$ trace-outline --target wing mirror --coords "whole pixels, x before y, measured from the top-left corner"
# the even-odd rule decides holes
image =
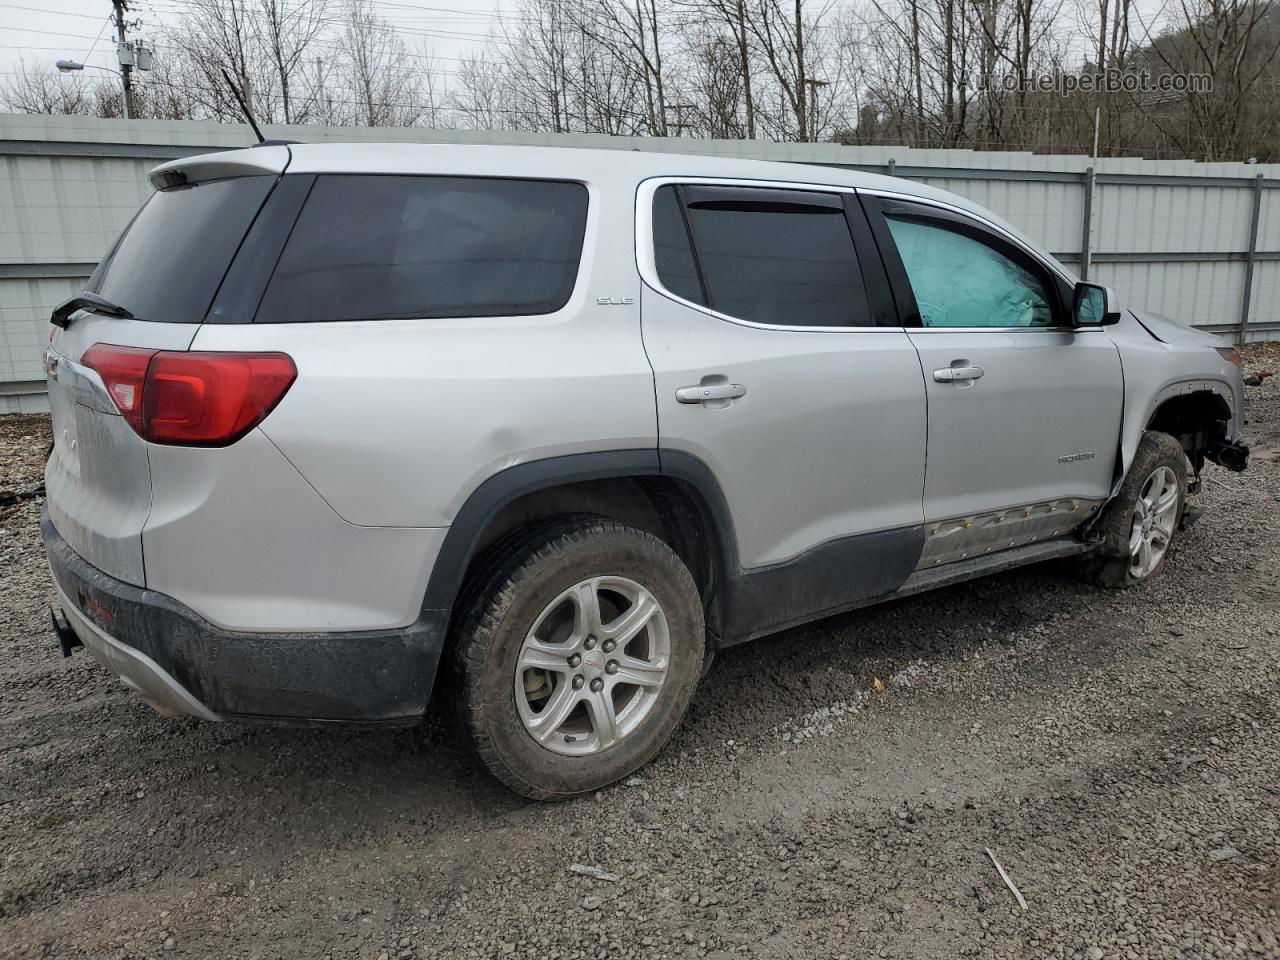
[[[1072,316],[1073,325],[1077,327],[1099,326],[1115,324],[1121,319],[1120,307],[1115,294],[1110,287],[1086,282],[1078,282],[1074,289]]]

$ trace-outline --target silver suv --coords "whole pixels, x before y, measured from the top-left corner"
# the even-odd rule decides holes
[[[55,309],[47,365],[54,431],[44,535],[58,594],[53,623],[65,653],[81,643],[157,710],[214,719],[419,724],[433,694],[454,706],[464,734],[493,775],[526,797],[559,797],[599,788],[645,764],[669,739],[715,651],[801,622],[1041,560],[1072,557],[1097,584],[1117,588],[1150,578],[1164,564],[1206,460],[1242,470],[1240,358],[1218,339],[1120,305],[1107,288],[1081,282],[1013,228],[961,198],[909,182],[837,169],[630,152],[454,146],[275,144],[166,163],[150,175],[156,190],[78,296]]]

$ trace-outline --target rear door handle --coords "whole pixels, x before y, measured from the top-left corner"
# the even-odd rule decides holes
[[[743,384],[727,383],[710,383],[682,387],[677,389],[675,393],[677,401],[684,404],[693,404],[736,399],[745,395],[747,389]]]
[[[956,382],[977,380],[984,376],[985,371],[981,367],[974,365],[962,365],[940,368],[933,371],[933,379],[938,382]]]

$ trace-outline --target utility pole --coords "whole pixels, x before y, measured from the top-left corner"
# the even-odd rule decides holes
[[[118,58],[120,62],[123,85],[123,93],[124,115],[126,119],[131,119],[133,110],[132,62],[133,58],[131,54],[126,58],[124,52],[127,48],[125,15],[128,7],[128,0],[112,0],[118,43]]]
[[[748,44],[745,7],[745,0],[737,0],[737,38],[744,91],[747,129],[747,140],[755,140],[755,112],[751,79],[751,69]]]
[[[815,142],[818,134],[818,111],[819,103],[818,88],[828,86],[828,81],[813,79],[807,79],[805,82],[809,89],[809,105],[810,109],[809,130],[809,139]]]
[[[798,98],[797,111],[798,135],[799,141],[804,142],[809,139],[807,132],[807,103],[806,99],[808,91],[805,68],[801,0],[795,0],[795,41],[798,75],[798,80],[796,93]]]
[[[685,112],[696,109],[696,105],[692,103],[681,102],[679,103],[669,103],[665,105],[667,110],[674,110],[676,113],[676,131],[675,136],[680,137],[685,127]]]

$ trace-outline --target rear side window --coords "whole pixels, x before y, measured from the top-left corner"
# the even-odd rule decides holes
[[[655,259],[660,280],[672,293],[736,318],[767,325],[848,327],[875,325],[850,229],[839,195],[768,188],[706,186],[685,186],[683,210],[703,287],[698,287],[698,274],[678,241],[674,224],[681,211],[677,191],[664,196],[664,188],[655,192],[654,223]]]
[[[176,323],[201,323],[237,249],[276,179],[272,176],[254,176],[212,181],[160,190],[151,197],[92,276],[87,288],[133,313],[139,320]]]
[[[587,206],[587,190],[580,184],[565,182],[420,176],[326,175],[317,178],[280,258],[257,313],[256,322],[295,322],[546,314],[562,308],[571,295],[581,253]]]

